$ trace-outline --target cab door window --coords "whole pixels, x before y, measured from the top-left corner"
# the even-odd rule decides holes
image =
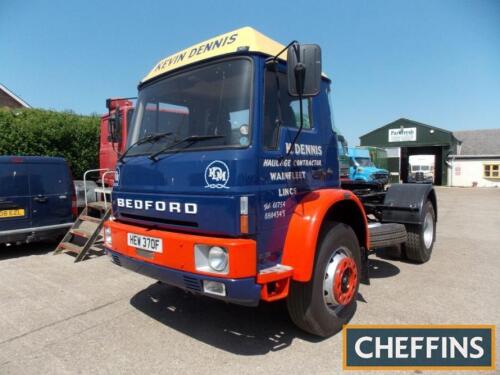
[[[282,126],[296,129],[300,128],[300,106],[299,99],[288,94],[288,84],[285,73],[278,72],[279,86],[279,96],[278,93],[278,84],[275,72],[266,71],[265,76],[264,111],[264,119],[262,135],[262,143],[266,149],[276,148],[278,143],[278,137],[280,121]],[[311,116],[311,98],[303,99],[303,130],[307,130],[313,128],[313,122]]]

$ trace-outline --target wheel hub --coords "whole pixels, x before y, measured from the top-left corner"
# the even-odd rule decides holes
[[[353,259],[348,257],[344,257],[340,262],[335,273],[333,291],[335,299],[338,301],[340,305],[345,305],[349,304],[352,300],[354,296],[356,288],[357,282],[357,268],[355,263]]]
[[[431,246],[433,242],[434,236],[434,221],[431,213],[427,211],[426,217],[425,215],[423,230],[424,244],[428,250]]]
[[[324,299],[327,306],[334,309],[349,304],[355,296],[358,279],[358,272],[356,264],[353,258],[349,257],[345,252],[339,249],[332,256],[326,268],[323,286]]]

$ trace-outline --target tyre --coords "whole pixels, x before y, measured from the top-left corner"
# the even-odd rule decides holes
[[[354,313],[356,306],[356,300],[361,272],[361,254],[358,239],[351,227],[343,223],[334,222],[328,225],[323,231],[316,251],[315,262],[312,276],[310,281],[306,283],[296,282],[292,283],[287,301],[287,305],[290,317],[299,328],[312,334],[324,337],[330,336],[341,330],[343,325],[347,323]]]
[[[430,259],[436,235],[436,220],[434,208],[431,202],[427,201],[424,206],[424,210],[423,215],[424,219],[422,224],[418,225],[406,225],[408,237],[407,241],[404,245],[404,250],[405,254],[408,259],[417,263],[425,263]]]
[[[407,232],[405,227],[403,224],[395,223],[384,223],[370,228],[370,246],[371,250],[390,247],[391,246],[398,245],[407,241]]]

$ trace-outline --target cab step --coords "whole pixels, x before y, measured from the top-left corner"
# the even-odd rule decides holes
[[[289,290],[291,278],[293,274],[293,268],[289,266],[277,264],[279,265],[261,270],[257,276],[257,283],[261,285],[261,299],[265,301],[270,302],[285,298],[287,297]]]

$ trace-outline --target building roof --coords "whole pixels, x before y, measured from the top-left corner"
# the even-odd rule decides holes
[[[442,132],[445,133],[453,134],[451,131],[423,123],[412,120],[405,118],[400,118],[380,127],[369,132],[359,137],[361,138],[376,132],[383,128],[388,127],[410,126],[414,125],[415,126],[419,126],[428,128],[433,130],[437,130]]]
[[[0,90],[2,91],[14,100],[24,107],[29,108],[31,108],[31,106],[26,102],[18,96],[11,91],[5,86],[0,83]]]
[[[462,144],[458,155],[465,156],[482,156],[480,155],[489,156],[500,155],[500,128],[498,129],[468,130],[469,131],[457,131],[453,132],[456,138],[462,141]]]
[[[142,81],[143,82],[147,81],[160,75],[183,66],[211,58],[241,51],[259,52],[267,55],[274,56],[282,50],[284,46],[250,27],[244,27],[239,29],[220,35],[197,44],[167,57],[158,62],[154,67]],[[286,50],[279,58],[286,59]]]
[[[373,130],[361,136],[360,137],[360,145],[365,146],[390,147],[405,147],[447,145],[455,149],[459,142],[451,131],[412,120],[401,118]],[[391,139],[391,132],[405,129],[410,130],[415,127],[414,135],[416,139]]]

